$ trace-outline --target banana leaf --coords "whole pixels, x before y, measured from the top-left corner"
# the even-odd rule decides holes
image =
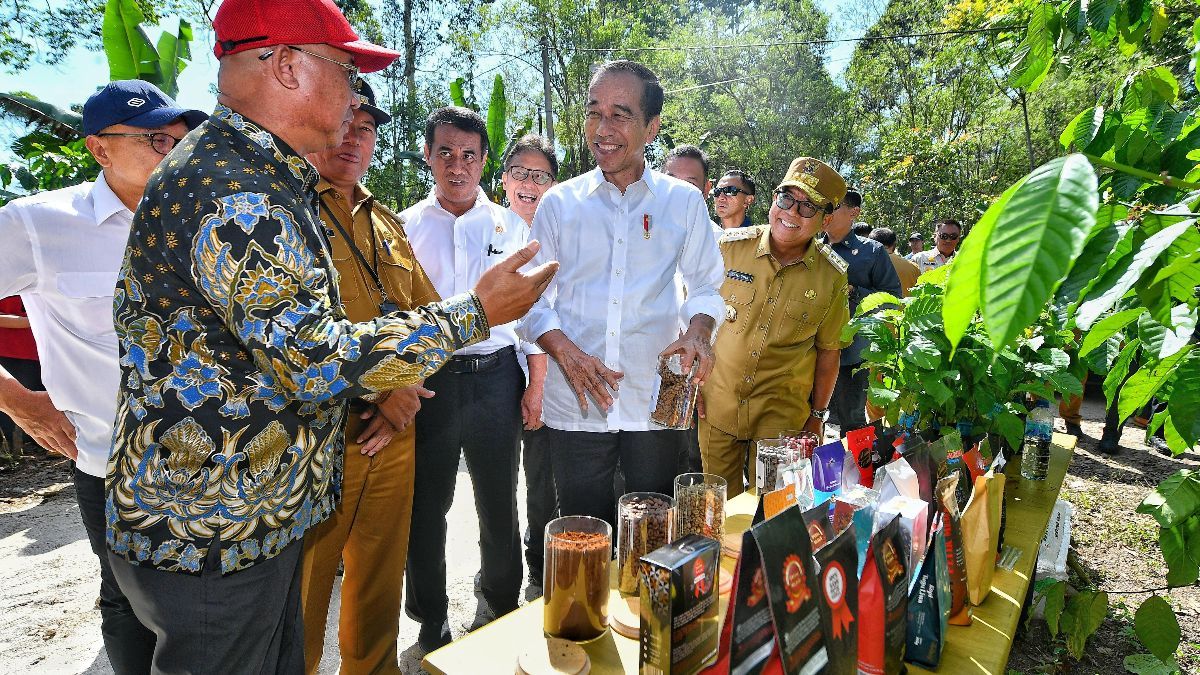
[[[146,18],[134,0],[107,0],[102,27],[102,40],[110,71],[110,80],[143,79],[159,85],[162,81],[162,73],[157,52],[142,24]]]
[[[83,120],[80,114],[70,110],[60,108],[49,103],[13,94],[0,94],[0,108],[6,114],[25,121],[31,126],[43,128],[62,140],[72,140],[82,137]]]

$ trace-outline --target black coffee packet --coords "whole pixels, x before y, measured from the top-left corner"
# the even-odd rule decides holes
[[[751,528],[761,555],[768,596],[784,673],[788,675],[805,675],[818,672],[828,664],[828,654],[823,641],[815,567],[809,537],[799,534],[806,530],[802,513],[798,506],[792,506],[774,517]]]
[[[858,672],[865,675],[895,675],[903,672],[904,649],[907,637],[906,630],[908,589],[905,550],[901,541],[899,519],[897,515],[872,536],[865,565],[859,582]]]
[[[951,605],[951,589],[944,551],[945,542],[940,521],[935,521],[935,528],[928,547],[928,552],[916,573],[909,594],[907,612],[907,642],[905,650],[905,660],[928,669],[937,669],[944,646]]]
[[[718,675],[734,673],[753,675],[783,672],[780,660],[760,555],[751,530],[743,532],[741,552],[733,576],[733,593],[722,628],[716,664],[703,672]]]
[[[813,551],[823,548],[833,537],[833,530],[830,518],[830,505],[826,503],[821,503],[803,512],[803,517],[811,542]]]
[[[822,599],[821,612],[829,660],[829,664],[824,672],[830,675],[854,675],[857,670],[857,649],[858,627],[855,623],[857,615],[858,595],[858,557],[854,525],[851,525],[834,538],[829,544],[817,550],[814,556],[820,568],[818,584]]]
[[[718,597],[717,588],[721,546],[714,540],[694,533],[685,536],[642,557],[640,608],[640,673],[670,673],[677,675],[695,675],[716,658],[719,636]]]

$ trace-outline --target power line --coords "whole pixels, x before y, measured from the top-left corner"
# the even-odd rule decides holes
[[[577,48],[576,51],[587,52],[629,52],[660,51],[691,51],[721,49],[740,49],[785,46],[823,45],[852,42],[861,42],[943,36],[950,35],[967,35],[985,33],[994,33],[1019,29],[1015,26],[1003,26],[999,27],[964,30],[952,30],[923,33],[915,33],[878,36],[866,36],[853,38],[803,40],[741,44],[721,44],[690,46],[621,47],[599,48]]]
[[[768,72],[764,72],[746,76],[684,87],[665,91],[664,95],[680,93],[695,90],[707,88],[737,82],[775,76],[775,73]],[[824,65],[828,66],[835,63],[842,63],[850,60],[849,57],[841,59],[833,59]]]

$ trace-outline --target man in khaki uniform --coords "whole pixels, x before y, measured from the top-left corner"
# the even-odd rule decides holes
[[[339,636],[342,673],[399,673],[396,646],[413,495],[415,426],[411,424],[422,399],[433,395],[419,385],[389,392],[376,409],[352,402],[346,432],[342,499],[333,515],[305,535],[302,586],[306,671],[315,674],[321,658],[328,606],[339,561],[344,560]],[[371,87],[361,80],[358,89],[363,99],[340,146],[308,157],[322,175],[316,189],[320,198],[320,212],[339,277],[339,290],[348,319],[355,322],[368,321],[390,311],[408,310],[439,299],[432,283],[415,258],[397,215],[376,202],[359,181],[365,176],[374,150],[377,126],[391,121],[391,116],[376,107]]]
[[[775,438],[784,430],[804,429],[821,435],[839,369],[840,333],[849,320],[846,264],[834,251],[813,239],[847,191],[844,180],[835,170],[819,160],[801,157],[793,161],[782,183],[775,191],[769,213],[769,225],[727,231],[718,241],[727,271],[720,292],[726,303],[726,318],[718,330],[715,349],[716,364],[703,389],[699,437],[705,471],[727,478],[729,498],[741,493],[748,452],[758,439]],[[754,462],[750,463],[750,482],[754,483]]]

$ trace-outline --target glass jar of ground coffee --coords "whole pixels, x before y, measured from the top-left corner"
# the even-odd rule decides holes
[[[609,619],[608,604],[612,550],[612,534],[610,525],[603,520],[585,516],[567,516],[554,519],[546,525],[544,551],[543,599],[544,603],[543,630],[547,636],[580,642],[592,640],[601,636],[607,631]]]

